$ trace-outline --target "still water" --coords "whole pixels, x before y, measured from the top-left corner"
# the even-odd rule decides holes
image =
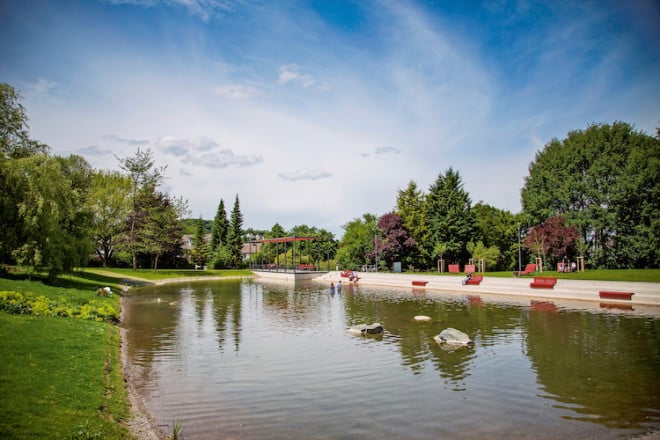
[[[150,412],[168,435],[175,420],[182,424],[184,437],[195,439],[504,439],[629,438],[660,430],[660,321],[657,315],[645,316],[626,312],[566,309],[547,303],[524,305],[449,294],[416,293],[406,290],[346,286],[332,296],[326,286],[314,283],[297,287],[248,281],[215,281],[133,289],[123,306],[129,358],[138,373],[138,388]],[[448,352],[432,339],[447,326],[466,332],[475,342],[474,346]],[[380,321],[386,330],[382,335],[363,337],[346,332],[349,326]],[[429,315],[433,322],[415,322],[414,315]]]

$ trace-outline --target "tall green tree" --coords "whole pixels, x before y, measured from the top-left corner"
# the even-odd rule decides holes
[[[143,150],[139,147],[134,155],[122,158],[116,156],[122,170],[126,172],[131,182],[131,189],[129,197],[131,205],[131,212],[127,226],[127,231],[123,246],[131,254],[133,270],[137,268],[137,254],[140,249],[140,245],[138,242],[138,232],[137,225],[140,218],[139,211],[138,197],[143,193],[151,191],[152,193],[162,182],[166,166],[160,167],[156,167],[152,151],[149,149]]]
[[[206,233],[203,220],[200,216],[197,225],[193,239],[193,244],[191,254],[192,260],[195,265],[201,267],[205,266],[210,254],[210,247],[206,239]]]
[[[49,146],[30,139],[29,133],[28,118],[24,107],[21,102],[22,98],[19,92],[7,83],[0,83],[0,160],[20,158],[27,157],[36,154],[49,154]]]
[[[427,267],[432,265],[431,256],[433,249],[430,245],[429,234],[429,230],[427,222],[427,215],[426,196],[423,191],[418,189],[417,184],[411,180],[405,190],[398,190],[397,201],[397,207],[396,211],[401,218],[403,226],[415,241],[417,248],[417,252],[409,256],[408,265],[414,267]]]
[[[243,244],[243,218],[240,207],[239,197],[237,193],[231,215],[230,223],[227,238],[227,246],[229,250],[229,254],[231,258],[232,266],[237,268],[241,263],[241,251]]]
[[[467,243],[472,242],[475,232],[475,221],[474,214],[471,210],[471,201],[468,193],[464,190],[462,180],[459,173],[450,168],[444,174],[440,174],[436,180],[431,186],[427,198],[427,208],[429,228],[429,239],[434,251],[433,259],[439,258],[438,249],[444,248],[444,259],[456,262],[466,261],[468,256]]]
[[[227,237],[229,229],[229,223],[224,205],[224,201],[220,199],[211,229],[211,235],[210,248],[211,252],[216,252],[220,247],[225,245],[227,241]]]
[[[538,153],[531,164],[521,194],[524,212],[532,218],[535,224],[540,224],[550,217],[563,215],[569,223],[577,226],[581,236],[590,249],[587,258],[591,264],[600,267],[657,267],[659,262],[660,234],[658,220],[660,216],[660,200],[657,183],[660,166],[660,140],[635,130],[628,123],[617,122],[610,124],[592,124],[585,130],[570,131],[564,140],[553,139]]]
[[[110,264],[115,248],[116,243],[120,240],[125,229],[126,221],[130,213],[131,207],[129,196],[131,189],[131,182],[129,178],[115,171],[101,171],[94,172],[90,190],[89,204],[92,214],[91,227],[94,239],[96,253],[101,260],[104,267]]]

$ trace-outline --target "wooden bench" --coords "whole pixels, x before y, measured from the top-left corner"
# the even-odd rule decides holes
[[[482,280],[483,280],[483,276],[479,275],[474,275],[468,280],[467,280],[465,284],[468,285],[479,285]]]
[[[413,286],[425,286],[427,285],[428,281],[413,280],[412,283]]]
[[[459,266],[458,264],[450,264],[449,263],[448,268],[449,273],[460,273]]]
[[[634,293],[635,292],[629,292],[609,291],[599,291],[599,297],[602,298],[608,299],[612,299],[631,300],[631,298]]]
[[[531,288],[548,288],[552,289],[558,280],[554,277],[534,277],[534,280],[530,285]]]

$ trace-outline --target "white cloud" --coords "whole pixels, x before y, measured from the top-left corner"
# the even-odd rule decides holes
[[[227,84],[229,85],[217,86],[212,89],[214,93],[222,97],[230,99],[246,99],[254,97],[258,95],[259,93],[258,89],[248,86],[237,84]]]
[[[283,85],[291,82],[292,83],[302,86],[303,88],[307,88],[311,87],[315,85],[316,81],[311,75],[300,73],[300,66],[296,64],[288,64],[280,67],[278,79],[278,83]],[[322,87],[327,88],[327,83]]]
[[[201,137],[190,140],[177,138],[172,136],[164,136],[157,141],[155,145],[156,148],[168,154],[179,157],[182,163],[199,167],[208,168],[251,167],[259,164],[263,162],[263,157],[259,155],[242,155],[234,153],[231,149],[223,148],[214,140],[208,137]]]
[[[279,177],[284,180],[293,182],[301,180],[309,180],[313,181],[321,179],[326,179],[332,177],[332,175],[330,172],[319,170],[298,170],[294,171],[277,173]]]

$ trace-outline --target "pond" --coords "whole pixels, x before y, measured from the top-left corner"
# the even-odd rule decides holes
[[[532,306],[450,294],[415,293],[409,290],[346,286],[333,295],[321,284],[287,285],[235,280],[186,283],[134,289],[123,304],[128,356],[138,373],[136,386],[148,409],[165,432],[171,434],[174,421],[182,424],[185,438],[202,439],[371,439],[398,438],[402,439],[629,438],[660,430],[660,322],[657,316],[593,309],[567,309],[542,302]],[[438,345],[432,338],[446,327],[458,328],[474,339],[474,345],[451,351]],[[346,331],[349,326],[379,322],[386,329],[381,335],[355,336]],[[432,322],[416,322],[415,315],[428,315]]]

